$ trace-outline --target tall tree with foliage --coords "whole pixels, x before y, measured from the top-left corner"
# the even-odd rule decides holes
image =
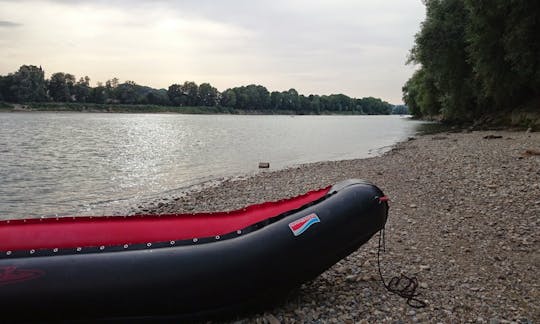
[[[50,97],[53,101],[60,102],[67,102],[71,101],[71,97],[75,81],[75,77],[67,73],[60,72],[52,74],[52,75],[48,83],[48,93]]]
[[[78,82],[74,84],[72,92],[75,101],[78,102],[84,103],[88,102],[91,97],[90,77],[86,76],[85,77],[81,77]]]
[[[469,15],[463,0],[426,0],[427,16],[422,25],[421,31],[416,35],[415,44],[411,52],[410,60],[422,65],[424,76],[423,84],[430,84],[434,87],[421,87],[424,92],[432,91],[423,96],[427,98],[432,97],[437,98],[440,105],[440,112],[448,119],[472,118],[474,111],[472,111],[476,104],[476,99],[473,92],[472,67],[468,61],[466,49],[467,46],[465,32]],[[423,107],[423,111],[433,112],[437,107]]]
[[[18,71],[5,77],[4,86],[7,87],[6,92],[5,100],[12,102],[41,102],[47,100],[47,86],[43,69],[39,67],[31,65],[24,65],[20,67]]]
[[[526,103],[529,98],[540,97],[540,2],[536,1],[480,0],[465,0],[470,17],[467,33],[469,43],[468,48],[470,60],[474,66],[474,70],[481,85],[480,93],[483,99],[498,110],[507,110],[519,105]]]
[[[199,101],[198,105],[203,106],[214,106],[217,104],[218,100],[219,93],[217,89],[213,87],[208,83],[202,83],[199,87],[198,91],[199,95],[200,103]]]
[[[419,69],[403,87],[403,98],[414,116],[430,116],[441,115],[445,120],[463,121],[472,120],[492,113],[503,112],[533,104],[540,100],[540,36],[540,2],[533,0],[426,0],[426,17],[415,39],[415,44],[411,52],[410,61],[419,65]]]

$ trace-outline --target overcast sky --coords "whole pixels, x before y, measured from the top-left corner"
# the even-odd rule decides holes
[[[52,0],[46,1],[0,0],[0,75],[16,71],[23,64],[42,65],[48,76],[55,72],[66,72],[81,76],[88,75],[93,83],[117,77],[122,81],[128,80],[158,88],[166,88],[171,84],[186,81],[209,82],[221,91],[229,87],[255,83],[266,86],[270,91],[294,88],[303,94],[322,94],[343,93],[352,97],[374,96],[395,104],[401,103],[401,87],[413,72],[414,67],[404,65],[415,34],[425,16],[425,10],[420,0],[179,0],[144,1],[140,0]]]

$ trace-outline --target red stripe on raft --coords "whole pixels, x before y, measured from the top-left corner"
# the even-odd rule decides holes
[[[137,216],[79,217],[0,221],[0,251],[11,251],[37,249],[68,248],[91,246],[131,244],[209,237],[230,233],[291,210],[297,209],[326,195],[331,187],[327,187],[323,189],[312,191],[300,196],[284,200],[253,205],[240,210],[227,212],[188,214],[148,215]]]

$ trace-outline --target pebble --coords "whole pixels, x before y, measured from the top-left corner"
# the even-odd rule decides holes
[[[270,324],[278,324],[282,323],[274,316],[275,315],[269,314],[265,316],[265,318],[268,322]]]

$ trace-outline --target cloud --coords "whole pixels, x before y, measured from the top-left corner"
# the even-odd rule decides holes
[[[0,20],[0,28],[13,28],[21,26],[21,24],[9,21],[4,21]]]
[[[0,74],[11,72],[23,64],[42,64],[48,72],[61,71],[89,75],[95,80],[103,81],[114,76],[157,87],[165,87],[174,82],[193,80],[197,82],[210,82],[221,90],[232,86],[250,83],[263,84],[271,90],[282,90],[294,87],[302,93],[314,93],[325,94],[343,92],[351,96],[375,96],[396,103],[401,101],[401,86],[412,73],[412,69],[403,65],[415,34],[424,15],[424,8],[419,0],[261,0],[257,1],[239,0],[218,1],[210,0],[157,0],[153,1],[131,0],[47,0],[43,1],[23,0],[0,0],[0,17],[21,22],[20,28],[0,31],[0,46],[5,50],[0,55]]]

